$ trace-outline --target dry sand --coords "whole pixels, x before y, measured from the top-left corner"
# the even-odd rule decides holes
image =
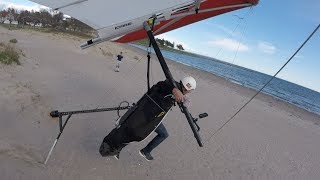
[[[191,95],[192,103],[190,110],[194,115],[208,111],[209,117],[199,121],[204,147],[199,148],[185,119],[176,107],[168,116],[164,123],[171,136],[152,152],[156,160],[148,162],[138,155],[138,150],[148,142],[132,143],[122,151],[119,162],[112,158],[102,158],[97,151],[103,138],[114,126],[114,121],[117,117],[116,112],[108,112],[78,115],[74,115],[67,125],[47,165],[42,164],[58,132],[58,121],[47,115],[52,110],[77,110],[89,108],[118,106],[121,101],[126,100],[132,103],[137,101],[146,90],[146,53],[124,44],[104,43],[88,49],[80,50],[79,46],[84,40],[75,37],[22,31],[11,31],[0,27],[0,42],[6,42],[15,37],[18,41],[16,47],[22,50],[25,55],[21,60],[22,66],[0,66],[0,179],[109,179],[191,179],[320,179],[320,117],[266,95],[260,95],[252,102],[229,124],[213,137],[212,135],[232,114],[248,100],[255,92],[246,88],[233,84],[213,75],[170,61],[168,63],[174,77],[178,79],[188,74],[194,76],[198,83],[198,89]],[[158,61],[152,56],[151,84],[164,79]],[[119,73],[114,72],[115,56],[119,51],[123,51],[125,57]]]

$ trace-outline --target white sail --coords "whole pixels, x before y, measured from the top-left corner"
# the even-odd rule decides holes
[[[123,0],[117,0],[113,1],[107,0],[31,0],[37,3],[44,5],[62,12],[75,18],[87,24],[97,30],[105,28],[110,26],[142,17],[147,15],[151,15],[157,13],[166,9],[170,9],[175,6],[190,2],[193,2],[193,0],[160,0],[162,1],[154,0],[137,0],[133,1]]]
[[[108,40],[113,40],[121,42],[127,42],[134,40],[141,39],[142,35],[138,31],[144,28],[142,23],[155,15],[157,16],[156,25],[159,29],[155,32],[156,34],[161,33],[207,18],[230,11],[254,5],[259,1],[257,0],[183,0],[134,0],[136,1],[122,0],[111,1],[109,0],[30,0],[40,4],[62,12],[75,18],[90,26],[98,31],[99,37],[88,41],[80,47],[84,48]],[[187,18],[183,17],[190,16]]]

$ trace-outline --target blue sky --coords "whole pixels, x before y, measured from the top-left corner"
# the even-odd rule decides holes
[[[252,9],[248,8],[228,13],[193,24],[167,33],[159,36],[183,45],[186,50],[209,56],[272,75],[281,67],[314,29],[320,22],[320,1],[310,0],[281,0],[260,0],[260,3]],[[305,46],[277,77],[290,81],[320,92],[320,29]],[[0,0],[0,9],[5,8],[9,6],[27,9],[39,9],[41,6],[25,0]]]

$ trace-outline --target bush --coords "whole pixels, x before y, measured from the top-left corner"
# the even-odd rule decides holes
[[[12,39],[8,42],[13,43],[17,43],[17,40],[16,39]]]
[[[13,46],[2,44],[4,43],[0,43],[0,63],[6,64],[7,65],[11,65],[9,64],[15,63],[19,65],[21,64],[19,60],[19,54],[15,49]]]

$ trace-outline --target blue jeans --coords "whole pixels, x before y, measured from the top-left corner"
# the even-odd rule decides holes
[[[148,143],[148,145],[144,148],[142,149],[146,152],[149,153],[163,141],[169,136],[169,135],[164,125],[161,123],[157,128],[155,131],[157,134],[157,135],[152,141]]]

